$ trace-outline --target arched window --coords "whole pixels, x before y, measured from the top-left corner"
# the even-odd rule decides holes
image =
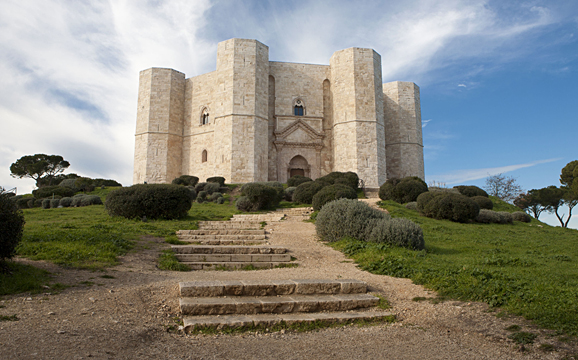
[[[209,113],[207,108],[204,108],[201,115],[200,124],[203,125],[209,124]]]
[[[205,162],[207,162],[207,152],[208,151],[204,150],[202,152],[202,160],[203,164]]]
[[[296,99],[294,102],[294,115],[297,116],[304,116],[305,114],[305,107],[303,101],[300,99]]]

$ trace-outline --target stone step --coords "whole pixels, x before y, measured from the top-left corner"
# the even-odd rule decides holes
[[[180,235],[265,235],[265,229],[256,230],[234,229],[200,229],[198,230],[180,230],[176,232],[177,236]]]
[[[181,312],[185,315],[220,315],[243,314],[315,312],[330,311],[347,311],[362,308],[366,308],[376,306],[380,299],[369,294],[338,294],[336,295],[293,295],[273,296],[255,297],[251,296],[225,297],[217,298],[211,297],[189,298],[191,297],[180,298],[180,306]]]
[[[171,247],[174,253],[179,254],[285,254],[288,250],[281,246],[231,246],[223,245],[219,246],[199,245],[173,245]]]
[[[178,239],[182,241],[187,241],[208,240],[265,240],[266,236],[263,234],[259,235],[177,235]]]
[[[236,214],[229,220],[232,222],[238,221],[263,222],[263,221],[268,222],[280,221],[284,218],[284,214]]]
[[[233,328],[244,327],[261,327],[270,328],[283,322],[287,325],[291,325],[295,323],[310,323],[320,321],[331,323],[335,323],[346,322],[355,320],[362,321],[373,321],[383,319],[385,322],[395,316],[390,312],[362,311],[364,312],[343,312],[321,313],[301,313],[279,314],[263,314],[241,315],[206,316],[184,317],[183,321],[185,333],[187,333],[208,328],[217,329],[221,329],[225,327]]]
[[[238,239],[234,240],[216,239],[201,239],[191,240],[181,239],[181,241],[190,242],[196,245],[211,245],[220,246],[225,245],[223,246],[244,245],[248,246],[257,245],[263,245],[268,243],[267,240],[254,240]],[[182,245],[185,246],[190,246],[188,245]]]
[[[285,266],[289,264],[295,264],[297,263],[285,262],[234,262],[230,261],[222,262],[186,262],[182,261],[181,263],[189,266],[193,270],[242,270],[245,268],[251,267],[257,269],[271,269],[280,266]]]
[[[252,263],[261,262],[290,262],[292,257],[288,254],[175,254],[175,256],[180,262],[187,263],[193,263],[200,262],[204,263],[227,262],[248,262]]]
[[[233,296],[266,296],[289,295],[338,294],[364,294],[367,290],[367,285],[365,282],[353,279],[339,279],[335,280],[315,279],[295,279],[293,280],[263,280],[259,281],[253,280],[227,281],[201,281],[183,282],[179,283],[180,295],[184,297],[210,297]]]
[[[252,229],[257,230],[261,229],[261,225],[259,222],[251,221],[199,221],[198,224],[199,229],[244,229],[248,230]]]
[[[278,209],[274,212],[289,215],[294,216],[297,215],[309,215],[313,212],[313,208],[311,207],[305,207],[303,208],[290,208]]]

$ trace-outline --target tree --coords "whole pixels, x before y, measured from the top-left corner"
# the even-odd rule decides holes
[[[553,186],[549,186],[539,190],[540,196],[541,204],[546,207],[546,211],[550,212],[555,214],[559,221],[562,227],[567,227],[573,206],[570,209],[570,213],[565,223],[564,218],[566,214],[559,215],[559,210],[562,206],[566,204],[567,200],[568,194],[567,190]]]
[[[575,160],[568,163],[561,171],[560,179],[561,187],[565,192],[563,197],[564,203],[569,209],[568,217],[564,223],[563,227],[567,227],[571,217],[573,208],[578,204],[578,160]]]
[[[514,205],[527,212],[533,214],[534,218],[538,220],[541,213],[546,210],[546,206],[542,205],[540,198],[540,191],[536,189],[532,189],[526,193],[521,193],[514,201]]]
[[[11,200],[8,194],[3,187],[0,187],[0,269],[0,273],[6,271],[7,267],[4,263],[6,259],[10,259],[15,254],[15,250],[22,237],[25,220],[22,211],[18,209],[15,202]]]
[[[500,199],[509,203],[512,203],[521,192],[522,194],[522,190],[521,186],[517,183],[515,178],[506,176],[501,173],[492,175],[487,178],[484,188],[490,196],[494,196]]]
[[[29,177],[35,180],[38,186],[39,184],[39,180],[44,177],[48,181],[48,185],[52,185],[52,180],[55,176],[55,175],[60,173],[70,166],[69,162],[64,160],[62,156],[56,155],[36,154],[34,155],[23,156],[10,166],[11,176],[17,178]]]

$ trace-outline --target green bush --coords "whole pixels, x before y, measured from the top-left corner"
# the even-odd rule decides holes
[[[71,207],[80,207],[81,205],[81,199],[87,195],[83,194],[77,194],[72,197]]]
[[[208,193],[205,191],[200,191],[197,196],[196,200],[198,203],[202,203],[206,201]]]
[[[213,192],[208,198],[208,200],[212,202],[216,202],[217,200],[218,199],[223,197],[223,195],[219,192]]]
[[[93,186],[98,187],[122,187],[122,184],[114,180],[110,179],[95,178],[97,179],[93,179]]]
[[[220,188],[220,185],[217,183],[213,182],[209,182],[204,184],[206,185],[203,187],[203,191],[207,192],[208,195],[210,195],[214,193],[215,192],[219,192]]]
[[[33,203],[34,200],[29,198],[20,198],[16,200],[16,205],[18,208],[19,209],[24,209],[29,208],[28,203],[30,200]]]
[[[415,201],[411,202],[409,202],[406,204],[405,205],[406,208],[412,210],[417,210],[417,202]]]
[[[58,207],[60,204],[60,199],[51,199],[50,202],[50,208],[58,208]]]
[[[269,181],[267,182],[256,182],[244,184],[241,188],[241,193],[245,192],[244,191],[245,186],[249,184],[258,184],[274,188],[276,191],[276,199],[277,203],[278,203],[284,199],[285,189],[284,191],[284,186],[280,182],[274,181]]]
[[[95,186],[93,179],[86,177],[80,177],[75,180],[75,187],[84,192],[90,192],[94,190]]]
[[[235,205],[238,210],[246,212],[253,211],[253,203],[245,196],[241,196],[236,200]]]
[[[313,196],[312,200],[313,210],[316,211],[320,210],[325,204],[331,201],[343,198],[350,199],[357,199],[357,193],[354,189],[347,185],[339,184],[334,184],[323,188]]]
[[[242,211],[255,211],[267,209],[274,209],[278,205],[281,200],[277,189],[271,186],[265,185],[265,183],[246,183],[241,189],[241,193],[251,204],[251,206],[246,205],[246,201],[242,204],[242,208],[238,207],[237,208]]]
[[[80,206],[100,205],[102,205],[103,204],[101,199],[99,196],[95,195],[85,195],[87,196],[80,197]]]
[[[43,199],[42,201],[42,205],[41,205],[43,209],[50,209],[50,201],[52,200],[48,199]]]
[[[427,185],[420,177],[406,177],[402,179],[392,178],[387,180],[379,189],[379,197],[383,200],[392,200],[400,203],[404,203],[416,201],[417,197],[421,194],[428,191]]]
[[[197,197],[197,192],[195,190],[194,186],[186,186],[186,187],[190,192],[190,197],[193,202]]]
[[[194,176],[187,175],[183,175],[179,177],[174,179],[173,179],[171,183],[175,185],[193,186],[193,187],[197,185],[199,180],[199,178]]]
[[[208,184],[205,182],[200,182],[202,183],[197,183],[195,186],[195,190],[198,194],[200,191],[204,191],[205,184],[206,185]]]
[[[54,196],[52,195],[57,195],[63,197],[69,197],[74,195],[74,191],[72,189],[56,185],[54,186],[50,186],[42,187],[32,191],[34,198],[39,199],[48,198]]]
[[[27,202],[27,207],[29,208],[33,208],[37,206],[35,206],[36,200],[37,199],[29,199]]]
[[[225,185],[225,179],[224,177],[216,176],[214,177],[210,177],[206,179],[206,182],[211,183],[218,183],[220,187],[226,186]]]
[[[224,204],[225,200],[224,197],[220,197],[214,201],[218,204]]]
[[[72,203],[73,199],[70,197],[65,197],[61,199],[60,200],[60,205],[64,207],[70,207]]]
[[[76,179],[65,179],[61,181],[58,186],[65,187],[70,189],[74,192],[78,192],[79,190],[75,185],[75,183]]]
[[[508,212],[488,210],[486,209],[481,209],[476,219],[476,222],[490,224],[488,223],[505,224],[513,224],[513,215]]]
[[[299,175],[295,175],[287,180],[287,183],[288,187],[296,187],[303,183],[313,181],[311,178]]]
[[[532,218],[531,217],[531,216],[526,213],[522,211],[517,211],[512,213],[513,220],[516,221],[528,223],[530,223]]]
[[[492,201],[492,200],[487,197],[481,196],[474,196],[470,198],[473,200],[479,205],[480,209],[483,209],[492,210],[494,205]]]
[[[382,243],[417,250],[422,250],[425,246],[423,232],[420,226],[408,219],[402,218],[395,218],[391,219],[386,219],[378,220],[373,227],[367,240],[368,242]]]
[[[14,256],[16,248],[22,238],[25,221],[22,211],[18,209],[16,203],[13,201],[5,193],[0,195],[0,261],[11,258]]]
[[[289,201],[289,202],[293,201],[293,196],[296,189],[296,187],[287,187],[284,191],[284,200]]]
[[[317,233],[323,240],[331,242],[337,241],[345,237],[351,237],[360,240],[366,240],[367,231],[372,225],[372,219],[387,219],[391,217],[383,212],[369,207],[366,203],[351,199],[340,199],[325,204],[318,214],[316,220],[316,229]]]
[[[357,174],[353,172],[332,172],[315,180],[328,185],[332,185],[337,183],[346,185],[351,187],[357,191],[359,183],[359,178]]]
[[[459,186],[455,186],[454,189],[457,189],[460,193],[461,194],[470,197],[480,196],[488,198],[488,196],[487,192],[480,188],[476,186],[469,185],[469,186],[465,185],[461,185]]]
[[[193,204],[190,196],[190,192],[186,187],[169,184],[139,184],[134,186],[114,190],[109,193],[106,199],[106,208],[110,216],[121,216],[127,218],[141,218],[145,216],[149,219],[173,219],[185,217]]]
[[[463,195],[450,192],[426,192],[418,196],[417,201],[417,209],[425,216],[437,219],[445,219],[462,223],[476,219],[480,210],[479,205],[469,197]]]
[[[297,203],[306,204],[311,204],[314,195],[322,189],[323,187],[328,186],[327,183],[323,183],[318,181],[314,181],[308,182],[303,183],[296,187],[293,196],[293,201]]]

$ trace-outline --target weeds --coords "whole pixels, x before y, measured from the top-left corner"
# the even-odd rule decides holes
[[[537,335],[532,333],[526,332],[516,332],[512,334],[507,337],[512,340],[516,343],[522,345],[528,344],[532,344],[537,337]]]
[[[189,266],[185,264],[179,262],[174,253],[171,249],[166,249],[168,250],[163,250],[158,260],[158,268],[162,270],[179,271],[189,271],[191,270]]]
[[[0,315],[0,321],[17,321],[20,319],[15,315],[7,316],[3,315]]]

